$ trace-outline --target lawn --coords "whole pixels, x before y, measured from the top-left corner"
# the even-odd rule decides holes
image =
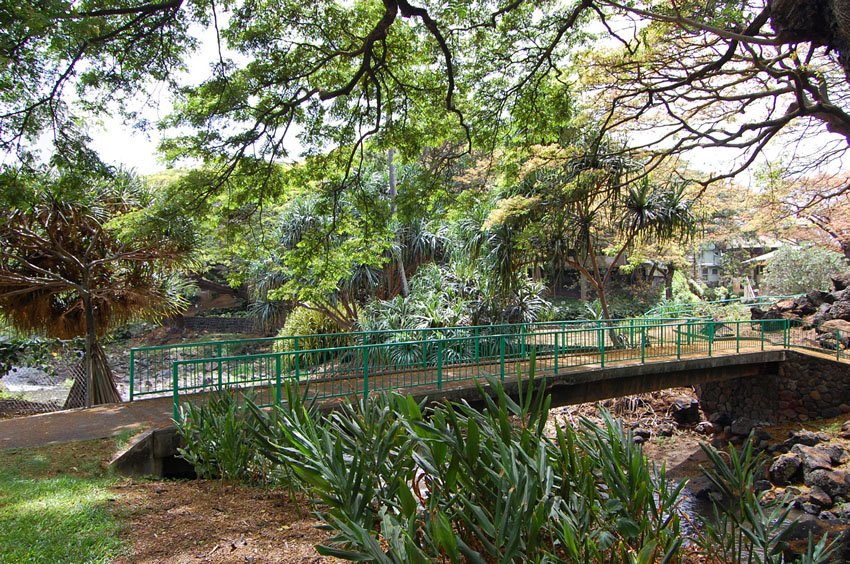
[[[118,480],[107,472],[104,465],[116,448],[116,439],[98,440],[0,452],[0,562],[108,562],[125,550],[119,535],[121,527],[118,517],[112,508],[116,496],[109,490]]]

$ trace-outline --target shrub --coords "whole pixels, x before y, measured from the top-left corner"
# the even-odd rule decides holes
[[[765,270],[763,285],[768,292],[781,295],[801,293],[806,293],[812,290],[829,290],[831,286],[830,275],[847,270],[847,262],[839,253],[815,246],[797,248],[786,246],[778,249],[768,263]]]
[[[220,432],[237,436],[268,459],[267,471],[280,471],[313,497],[315,510],[335,535],[317,549],[323,554],[356,561],[398,562],[473,561],[667,562],[680,560],[686,550],[710,561],[782,563],[789,514],[785,504],[762,505],[753,483],[762,470],[749,442],[739,453],[732,447],[722,455],[709,446],[704,447],[714,465],[707,474],[726,499],[715,506],[714,519],[697,516],[693,545],[683,549],[680,509],[682,483],[671,487],[663,469],[652,465],[627,431],[606,413],[601,427],[583,419],[578,429],[556,426],[554,438],[545,432],[551,400],[531,378],[515,402],[497,379],[488,383],[495,398],[481,391],[485,408],[478,410],[465,403],[445,403],[429,407],[397,394],[377,395],[353,404],[343,404],[326,419],[287,387],[287,402],[268,413],[249,403],[253,422],[236,402],[227,400],[205,416],[225,419],[224,428],[193,434],[196,440],[231,446],[237,454],[229,461],[252,465],[238,441],[218,438]],[[819,544],[810,543],[804,562],[829,562],[833,547],[823,539]],[[204,456],[222,469],[224,458],[215,453]],[[230,422],[242,432],[230,433]]]
[[[332,319],[320,311],[309,309],[303,306],[298,306],[292,311],[278,335],[279,339],[274,342],[274,352],[291,352],[296,350],[296,341],[293,337],[298,337],[297,346],[299,351],[313,351],[323,349],[349,346],[355,341],[352,336],[340,333],[340,329]],[[331,355],[324,353],[314,353],[306,352],[298,355],[299,366],[303,368],[314,366],[331,359]],[[286,355],[282,357],[284,371],[294,369],[296,359],[295,355]]]
[[[217,392],[211,394],[205,403],[199,404],[186,403],[182,406],[180,420],[176,422],[177,430],[184,446],[178,450],[180,456],[193,465],[200,478],[220,478],[234,480],[258,480],[263,474],[262,468],[265,464],[265,458],[258,455],[252,430],[256,424],[256,419],[240,405],[235,392]]]

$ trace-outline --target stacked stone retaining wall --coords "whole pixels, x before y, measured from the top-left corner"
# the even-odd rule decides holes
[[[746,378],[740,378],[702,384],[695,387],[703,410],[709,417],[714,414],[727,414],[732,420],[743,417],[769,424],[804,421],[836,417],[850,412],[850,364],[835,362],[789,351],[785,362],[779,363],[777,373]]]
[[[252,334],[258,332],[257,326],[254,319],[241,317],[179,317],[168,320],[168,324],[185,330],[204,331],[215,333],[237,333]]]

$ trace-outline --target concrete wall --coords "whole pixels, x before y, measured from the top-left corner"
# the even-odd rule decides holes
[[[731,419],[743,417],[768,423],[796,422],[835,417],[850,412],[850,365],[788,351],[785,362],[779,364],[773,374],[706,383],[695,386],[703,410],[707,416],[717,413],[727,414]]]

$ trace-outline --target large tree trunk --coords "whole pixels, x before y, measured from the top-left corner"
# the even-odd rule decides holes
[[[120,402],[121,398],[114,381],[114,377],[108,364],[104,351],[96,341],[93,346],[91,358],[93,371],[91,377],[92,387],[87,384],[90,378],[86,368],[88,364],[88,355],[79,366],[71,389],[64,405],[65,409],[85,407],[89,402],[89,390],[91,390],[91,396],[90,405],[95,405]]]
[[[90,296],[86,291],[82,298],[85,310],[86,322],[86,333],[85,356],[83,363],[83,370],[79,372],[75,379],[65,404],[65,408],[86,407],[107,403],[115,403],[121,401],[120,395],[115,384],[113,375],[106,359],[105,353],[98,343],[93,307]]]
[[[671,300],[673,297],[673,280],[675,272],[675,267],[671,264],[667,265],[667,269],[665,272],[665,296],[667,300]]]
[[[615,348],[624,348],[627,344],[625,337],[618,332],[614,324],[610,321],[611,317],[607,301],[607,297],[604,285],[598,285],[596,288],[596,292],[599,299],[603,317],[603,323],[609,327],[608,332],[610,340]]]

